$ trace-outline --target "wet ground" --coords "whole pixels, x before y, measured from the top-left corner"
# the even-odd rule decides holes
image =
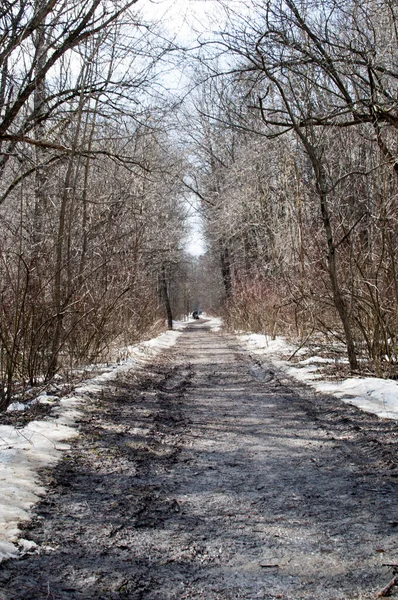
[[[141,372],[132,371],[111,383],[86,406],[80,425],[81,434],[56,468],[42,473],[49,492],[37,507],[23,535],[37,544],[36,552],[0,564],[0,600],[202,599],[367,600],[376,597],[398,570],[398,427],[395,422],[379,419],[333,399],[318,395],[265,364],[261,369],[233,337],[209,331],[202,320],[186,329],[175,346]],[[398,597],[398,587],[391,588],[392,596]]]

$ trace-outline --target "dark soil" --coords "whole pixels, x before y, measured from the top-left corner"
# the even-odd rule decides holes
[[[140,372],[133,371],[113,381],[86,406],[80,424],[81,433],[57,467],[41,474],[50,491],[37,507],[22,536],[37,543],[37,551],[0,564],[0,600],[202,599],[373,600],[393,577],[398,560],[398,472],[397,461],[398,427],[395,422],[380,419],[329,397],[323,397],[278,373],[272,365],[255,366],[252,358],[230,337],[210,332],[201,320],[183,332],[176,346]],[[398,588],[392,588],[392,596],[398,597]]]

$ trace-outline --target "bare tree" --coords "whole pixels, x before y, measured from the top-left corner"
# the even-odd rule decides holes
[[[334,159],[329,146],[333,130],[341,133],[340,139],[351,127],[359,130],[358,142],[361,134],[372,138],[372,131],[383,157],[372,169],[382,168],[383,158],[395,167],[396,155],[394,138],[396,103],[395,86],[396,74],[393,60],[396,37],[396,10],[388,3],[382,5],[371,1],[359,4],[349,0],[345,2],[325,1],[316,9],[309,3],[290,0],[283,4],[272,1],[251,3],[250,10],[244,9],[238,14],[229,4],[224,5],[231,26],[221,33],[218,42],[210,41],[207,47],[216,48],[216,53],[202,54],[201,61],[209,64],[208,75],[212,77],[223,74],[232,89],[239,85],[242,91],[238,99],[245,101],[246,110],[242,110],[242,103],[231,94],[227,104],[221,95],[218,105],[224,107],[224,114],[209,114],[210,118],[229,127],[233,124],[243,134],[254,132],[273,140],[281,136],[289,140],[294,133],[312,169],[311,185],[317,196],[323,227],[329,279],[333,302],[343,327],[351,370],[358,370],[354,330],[358,322],[359,297],[347,285],[352,256],[349,260],[344,246],[353,242],[355,232],[370,212],[340,212],[345,200],[336,194],[349,180],[353,187],[360,178],[367,178],[372,174],[358,160],[351,170],[350,160],[345,165]]]
[[[15,377],[32,384],[44,376],[48,381],[61,368],[103,356],[115,343],[136,339],[156,323],[161,315],[157,288],[162,264],[178,263],[178,251],[184,228],[179,193],[181,161],[170,149],[162,124],[167,108],[158,101],[152,105],[157,64],[167,48],[146,25],[141,24],[130,11],[135,2],[102,2],[64,3],[37,0],[33,5],[29,2],[9,3],[0,14],[3,26],[0,141],[2,146],[0,184],[2,231],[0,352],[1,360],[1,408],[10,403]],[[152,100],[143,97],[151,89]]]

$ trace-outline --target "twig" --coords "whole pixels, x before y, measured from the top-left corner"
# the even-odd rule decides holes
[[[315,328],[314,327],[304,340],[288,359],[289,362],[296,354],[306,343],[312,335],[314,332]]]
[[[123,579],[121,583],[116,589],[117,592],[121,591],[123,587],[126,587],[129,582],[129,580],[128,579],[124,579],[124,581]]]
[[[398,576],[397,576],[393,578],[389,583],[382,591],[378,593],[377,597],[386,597],[391,594],[389,593],[391,592],[393,587],[398,585]]]

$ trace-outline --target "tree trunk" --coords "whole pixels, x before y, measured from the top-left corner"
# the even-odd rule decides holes
[[[353,334],[350,321],[349,313],[338,279],[336,260],[336,251],[328,207],[327,196],[327,186],[324,175],[322,162],[316,155],[314,149],[311,149],[310,156],[316,179],[316,187],[319,198],[322,218],[324,229],[326,235],[328,252],[327,257],[328,271],[331,285],[334,304],[339,315],[345,334],[347,353],[351,371],[358,371],[358,365]]]
[[[40,253],[41,246],[45,240],[44,223],[47,216],[48,202],[48,192],[47,188],[48,180],[48,175],[47,170],[44,166],[45,161],[48,151],[39,145],[35,146],[35,160],[36,164],[35,177],[35,200],[32,238],[35,266],[37,272],[38,262],[35,260]],[[33,95],[34,118],[35,120],[34,139],[38,142],[45,138],[45,120],[44,120],[46,108],[46,78],[42,78],[36,85]],[[45,39],[46,25],[44,21],[38,26],[34,36],[34,42],[36,57],[35,75],[42,70],[47,60],[47,54],[45,50]],[[36,13],[43,9],[43,0],[36,0],[35,5],[35,11]]]
[[[162,264],[161,269],[161,287],[164,300],[167,319],[168,329],[171,330],[173,329],[173,318],[170,301],[168,290],[166,272],[165,266],[166,265]]]
[[[226,298],[227,302],[231,299],[232,295],[232,281],[231,266],[229,250],[227,245],[222,241],[220,241],[220,256],[222,277],[225,293]]]

